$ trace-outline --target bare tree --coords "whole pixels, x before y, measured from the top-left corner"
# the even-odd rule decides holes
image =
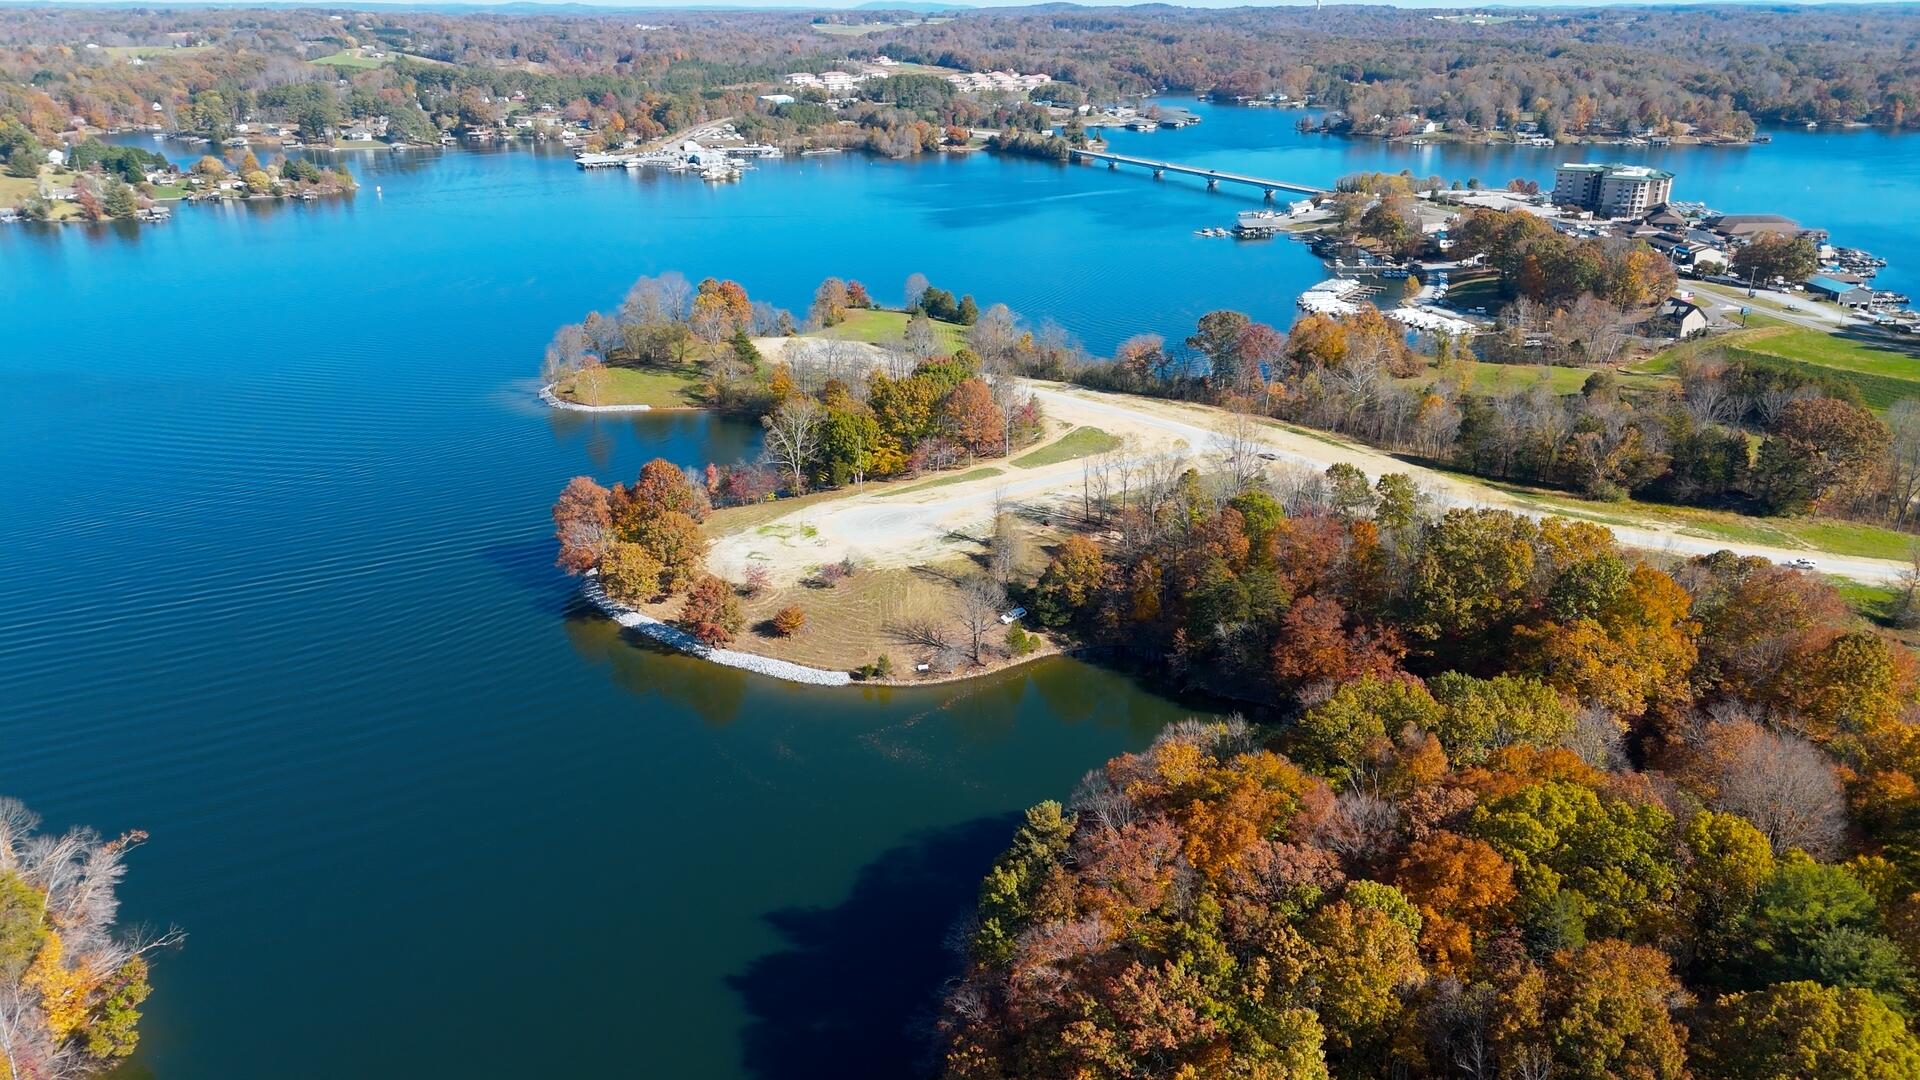
[[[807,468],[811,465],[818,451],[823,424],[822,410],[817,402],[808,397],[796,396],[790,398],[762,419],[766,434],[764,451],[767,460],[791,476],[792,490],[797,492],[805,490]]]
[[[985,638],[999,623],[999,616],[1005,600],[1005,590],[996,582],[985,576],[973,576],[962,583],[960,611],[961,624],[967,635],[970,646],[969,654],[974,665],[983,664]]]
[[[690,311],[694,290],[685,277],[677,272],[669,271],[656,277],[641,276],[629,289],[618,311],[620,321],[646,326],[685,321]]]
[[[909,275],[906,279],[904,289],[904,304],[906,308],[911,309],[917,308],[930,285],[928,278],[922,273],[916,272]]]
[[[546,382],[551,383],[562,377],[576,373],[592,362],[591,345],[582,327],[578,324],[568,324],[559,328],[546,350],[541,375]]]
[[[935,355],[938,348],[938,342],[931,321],[924,312],[916,310],[909,318],[904,331],[903,342],[907,354],[916,361]]]
[[[1734,420],[1743,409],[1743,405],[1726,380],[1727,364],[1716,357],[1707,357],[1684,365],[1681,371],[1682,387],[1687,408],[1699,422],[1711,424],[1725,424]]]
[[[1018,339],[1018,330],[1012,312],[1003,304],[994,304],[981,313],[968,332],[969,345],[985,364],[1002,364],[1012,356]]]
[[[1886,415],[1886,422],[1892,433],[1889,455],[1888,494],[1889,507],[1895,528],[1903,528],[1911,519],[1916,500],[1920,498],[1920,400],[1902,399],[1890,405]]]
[[[114,923],[118,910],[116,890],[125,872],[124,856],[146,840],[145,833],[133,832],[108,840],[90,830],[76,829],[59,836],[36,835],[39,819],[15,799],[0,798],[0,871],[39,895],[39,910],[30,914],[59,932],[59,962],[81,987],[100,987],[140,956],[178,944],[185,936],[176,928],[160,933],[116,934]],[[100,1072],[108,1060],[84,1051],[85,1041],[50,1025],[40,987],[27,984],[32,965],[24,960],[0,966],[0,1058],[7,1080],[30,1077],[40,1080],[74,1080]]]
[[[1219,470],[1233,492],[1243,491],[1255,484],[1264,474],[1264,461],[1259,455],[1264,448],[1258,422],[1243,410],[1228,412],[1224,426],[1213,436],[1211,451]]]
[[[1744,718],[1717,721],[1707,726],[1703,754],[1715,794],[1710,803],[1717,809],[1738,813],[1753,823],[1779,852],[1797,848],[1819,857],[1830,856],[1838,849],[1846,827],[1845,795],[1833,765],[1822,751],[1800,737],[1772,731]]]
[[[1018,567],[1024,555],[1024,543],[1018,528],[1017,516],[1010,507],[996,510],[990,550],[990,574],[1003,590],[1012,587],[1018,572]]]

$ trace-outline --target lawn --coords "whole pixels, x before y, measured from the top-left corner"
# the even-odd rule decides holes
[[[555,385],[554,394],[564,400],[586,405],[645,405],[655,408],[679,408],[700,407],[700,377],[696,368],[669,369],[612,367],[598,369],[562,380]]]
[[[1704,351],[1723,350],[1729,357],[1772,366],[1789,365],[1821,369],[1858,388],[1868,406],[1880,411],[1903,397],[1920,397],[1920,342],[1881,337],[1859,329],[1830,333],[1774,320],[1763,315],[1752,315],[1747,328],[1679,344],[1631,367],[1634,373],[1663,374],[1676,371],[1681,360]]]
[[[1580,393],[1594,369],[1551,365],[1517,365],[1471,361],[1472,377],[1468,388],[1476,393],[1489,394],[1509,393],[1529,389],[1544,379],[1549,389],[1558,396]]]
[[[32,178],[23,178],[0,175],[0,206],[17,208],[37,192],[37,181]]]
[[[1827,369],[1858,387],[1868,405],[1882,410],[1903,397],[1920,397],[1920,343],[1870,336],[1860,331],[1831,334],[1797,326],[1780,326],[1740,331],[1741,340],[1728,345],[1733,356],[1751,356],[1766,362],[1767,358]]]
[[[1503,301],[1500,276],[1496,273],[1475,274],[1470,270],[1460,277],[1449,275],[1449,284],[1445,301],[1447,306],[1463,311],[1476,307],[1481,307],[1490,312],[1497,310]]]
[[[1010,464],[1019,468],[1034,468],[1063,462],[1108,451],[1120,445],[1120,440],[1101,429],[1089,427],[1076,427],[1059,439],[1013,460]]]
[[[857,309],[850,312],[840,324],[813,332],[810,336],[859,341],[879,345],[901,345],[910,316],[906,312],[880,309]],[[934,320],[932,326],[938,346],[948,353],[965,345],[967,328],[961,325]]]
[[[393,61],[395,53],[385,52],[378,58],[371,57],[357,49],[344,49],[331,55],[314,59],[311,64],[353,69],[371,69],[386,65]]]

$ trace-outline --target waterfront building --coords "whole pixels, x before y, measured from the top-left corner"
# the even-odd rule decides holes
[[[1558,205],[1580,207],[1608,217],[1631,217],[1641,215],[1667,202],[1671,194],[1673,173],[1645,166],[1620,164],[1564,163],[1556,169],[1553,202]]]
[[[1817,297],[1851,308],[1865,308],[1871,305],[1874,291],[1862,285],[1841,281],[1830,277],[1815,276],[1804,282],[1808,293]]]

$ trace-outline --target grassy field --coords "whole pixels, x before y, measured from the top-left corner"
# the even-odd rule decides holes
[[[699,407],[700,373],[692,367],[666,370],[646,368],[612,367],[561,380],[555,387],[555,394],[565,400],[586,405],[646,405],[657,408]]]
[[[0,175],[0,207],[19,207],[38,190],[36,181],[31,178],[23,178]]]
[[[859,341],[880,345],[898,345],[903,343],[909,316],[906,312],[878,309],[861,309],[850,312],[845,320],[838,325],[813,332],[809,336]],[[932,326],[938,346],[948,353],[965,345],[967,328],[958,324],[933,321]]]
[[[1448,306],[1464,311],[1476,307],[1482,307],[1491,312],[1496,310],[1502,302],[1500,278],[1498,272],[1475,275],[1469,272],[1457,280],[1451,275],[1445,301]]]
[[[344,49],[331,55],[314,59],[311,63],[317,65],[363,70],[385,66],[393,61],[395,54],[384,51],[379,58],[371,57],[357,49]]]
[[[1018,468],[1034,468],[1058,463],[1105,452],[1119,446],[1120,440],[1101,429],[1089,427],[1076,427],[1061,438],[1013,460],[1011,464]]]
[[[1880,411],[1903,397],[1920,397],[1920,342],[1885,338],[1859,330],[1828,333],[1788,323],[1757,314],[1749,317],[1749,327],[1722,335],[1681,343],[1631,367],[1636,373],[1672,374],[1684,358],[1709,350],[1723,350],[1730,358],[1748,360],[1756,363],[1821,369],[1858,388],[1869,406]]]
[[[1794,325],[1742,331],[1743,339],[1729,346],[1729,354],[1796,363],[1829,370],[1859,388],[1868,405],[1881,410],[1903,397],[1920,397],[1920,342],[1884,339],[1856,331],[1833,335]]]

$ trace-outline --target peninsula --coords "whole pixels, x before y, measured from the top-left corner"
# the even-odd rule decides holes
[[[1871,617],[1902,626],[1914,617],[1912,539],[1869,483],[1901,474],[1890,428],[1837,376],[1736,359],[1698,370],[1716,337],[1670,336],[1666,346],[1620,348],[1586,367],[1472,358],[1462,342],[1437,334],[1422,354],[1370,304],[1341,315],[1306,315],[1285,333],[1225,311],[1206,315],[1179,348],[1152,337],[1128,341],[1114,358],[1093,361],[1057,333],[1033,331],[1001,304],[983,310],[916,277],[900,310],[879,309],[862,283],[827,279],[802,318],[754,301],[735,283],[709,279],[695,286],[672,274],[638,281],[619,309],[559,330],[545,365],[555,400],[616,409],[650,405],[726,409],[761,417],[767,449],[754,463],[653,463],[632,487],[576,479],[556,510],[566,568],[594,572],[608,600],[640,622],[680,626],[704,646],[867,679],[909,682],[980,672],[1057,649],[1112,645],[1049,616],[1047,576],[1102,552],[1137,552],[1132,529],[1262,491],[1284,517],[1369,522],[1391,500],[1411,537],[1464,507],[1525,522],[1583,522],[1657,566],[1738,555],[1855,583],[1857,605]],[[1758,409],[1742,379],[1783,386],[1788,399],[1773,421],[1698,414],[1703,385],[1722,385]],[[1648,449],[1649,425],[1667,439],[1684,423],[1698,440],[1758,441],[1732,461]],[[1558,426],[1563,446],[1538,450],[1505,416]],[[1752,326],[1722,333],[1750,350],[1792,329]],[[1460,244],[1500,243],[1497,234],[1469,208]],[[1850,445],[1814,433],[1822,423],[1858,433]],[[1645,264],[1631,254],[1609,273],[1637,274]]]

